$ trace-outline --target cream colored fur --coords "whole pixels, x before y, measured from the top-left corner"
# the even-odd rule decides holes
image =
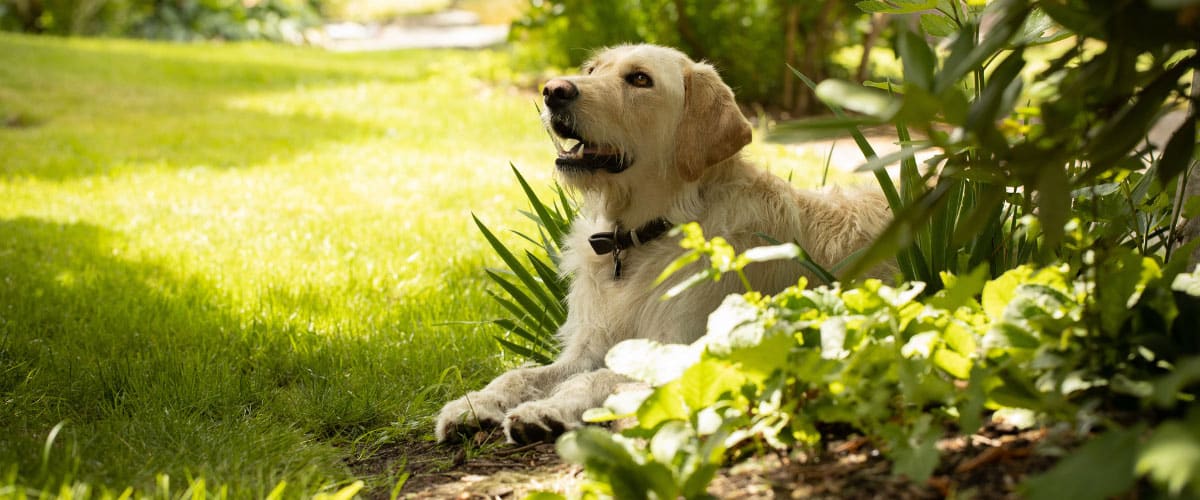
[[[585,66],[582,75],[563,78],[579,88],[579,96],[569,111],[575,127],[591,144],[606,144],[622,151],[633,161],[624,172],[564,172],[563,181],[582,193],[581,212],[568,238],[560,268],[571,280],[567,320],[558,332],[565,348],[556,361],[548,366],[518,368],[498,377],[485,388],[446,404],[436,422],[438,441],[453,439],[462,431],[501,425],[510,442],[545,440],[579,425],[582,412],[600,405],[617,384],[627,381],[604,367],[604,356],[615,343],[632,338],[648,338],[667,343],[690,343],[703,334],[707,317],[727,294],[743,292],[740,280],[726,279],[696,287],[669,301],[659,299],[670,283],[655,287],[653,282],[666,265],[682,254],[676,237],[663,237],[623,252],[622,278],[614,280],[612,255],[596,255],[587,242],[589,235],[615,227],[634,228],[660,217],[676,223],[698,221],[707,237],[722,236],[740,251],[766,243],[756,233],[799,243],[820,265],[832,266],[866,244],[886,225],[891,215],[882,196],[873,192],[795,189],[783,180],[745,161],[738,152],[751,140],[751,127],[734,103],[733,94],[710,65],[694,62],[675,49],[646,45],[632,45],[606,49]],[[771,294],[796,283],[805,270],[792,260],[751,265],[746,272],[755,289]],[[653,78],[652,88],[632,86],[624,77],[639,70]]]

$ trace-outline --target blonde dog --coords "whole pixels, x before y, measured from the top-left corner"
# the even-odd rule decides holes
[[[545,84],[543,120],[558,138],[557,169],[564,183],[581,193],[581,210],[568,236],[560,268],[569,279],[568,316],[558,333],[564,347],[557,360],[548,366],[522,367],[502,374],[481,390],[446,404],[437,419],[435,433],[439,441],[454,440],[464,432],[500,426],[510,442],[548,441],[580,424],[583,411],[600,405],[624,378],[603,366],[606,353],[619,341],[643,337],[665,343],[691,343],[704,333],[706,318],[728,294],[744,291],[739,280],[724,280],[695,287],[668,301],[660,300],[671,282],[655,286],[655,278],[683,251],[667,231],[672,225],[697,220],[708,237],[722,236],[740,251],[767,243],[757,233],[800,244],[816,262],[830,267],[865,245],[888,223],[891,214],[882,196],[872,192],[795,189],[782,179],[745,161],[738,153],[751,141],[752,128],[735,103],[733,93],[709,64],[694,62],[677,50],[651,45],[626,45],[604,50],[583,66],[582,75],[552,79]],[[745,273],[756,290],[771,294],[796,283],[805,270],[795,261],[775,261],[748,266]]]

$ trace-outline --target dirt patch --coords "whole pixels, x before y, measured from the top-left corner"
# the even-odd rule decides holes
[[[776,454],[754,457],[723,471],[709,487],[709,492],[720,499],[818,498],[858,499],[865,498],[930,499],[956,497],[986,499],[1019,497],[1017,487],[1026,477],[1046,470],[1054,464],[1054,459],[1035,452],[1035,447],[1044,440],[1046,433],[1040,430],[1021,433],[988,429],[976,435],[951,437],[940,440],[937,445],[942,454],[941,461],[932,478],[924,483],[917,483],[891,473],[891,463],[867,441],[857,437],[832,442],[818,455],[800,453]]]
[[[891,465],[869,441],[853,435],[830,441],[820,453],[789,452],[756,456],[724,469],[711,484],[708,491],[719,499],[817,498],[885,498],[918,499],[966,496],[985,499],[1018,497],[1018,485],[1027,477],[1049,469],[1056,461],[1040,449],[1070,447],[1073,440],[1060,437],[1049,439],[1046,430],[1019,431],[991,426],[972,436],[951,436],[937,442],[942,459],[931,480],[920,484],[891,474]],[[402,442],[386,447],[363,461],[351,465],[359,474],[374,474],[402,468],[411,474],[400,493],[400,498],[519,499],[534,491],[549,491],[569,495],[577,491],[584,477],[579,466],[561,463],[551,444],[520,446],[505,445],[496,435],[480,435],[470,444],[440,445],[427,441]],[[386,497],[389,492],[380,491],[373,496]]]
[[[568,494],[576,490],[581,477],[581,467],[563,463],[558,457],[552,444],[540,444],[517,446],[505,444],[497,433],[479,433],[471,444],[440,445],[428,440],[409,439],[383,447],[364,459],[349,464],[358,475],[375,475],[403,469],[409,473],[409,477],[400,491],[400,498],[413,499],[465,499],[524,498],[527,494],[538,491],[547,491]],[[388,498],[390,491],[366,492],[371,498]]]

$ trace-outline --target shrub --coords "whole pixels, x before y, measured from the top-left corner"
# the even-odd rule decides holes
[[[785,63],[802,64],[815,77],[850,75],[852,70],[834,64],[834,57],[840,49],[860,42],[863,38],[859,25],[865,18],[864,14],[841,1],[787,2],[764,0],[742,0],[719,2],[688,0],[622,0],[614,2],[591,2],[583,0],[532,0],[525,16],[514,23],[513,38],[519,42],[521,58],[536,66],[574,67],[580,65],[597,48],[615,44],[644,42],[675,46],[697,59],[707,59],[719,68],[724,78],[744,101],[808,112],[806,94],[790,90],[792,86]]]
[[[496,337],[502,347],[520,357],[541,364],[549,364],[560,350],[556,332],[566,317],[567,279],[558,273],[558,265],[564,238],[576,213],[576,203],[556,184],[554,190],[557,199],[548,203],[543,202],[516,168],[511,167],[530,204],[530,211],[523,212],[539,227],[536,237],[516,232],[525,242],[533,245],[534,250],[515,251],[502,241],[476,217],[475,223],[492,248],[505,264],[507,268],[486,270],[488,276],[500,291],[488,292],[511,316],[490,321],[505,331],[507,336]],[[523,253],[524,259],[517,257]]]
[[[1200,65],[1193,42],[1200,37],[1200,20],[1185,15],[1186,9],[1163,7],[1152,1],[1119,2],[1074,0],[1065,2],[999,1],[991,3],[923,0],[858,3],[861,8],[877,12],[919,16],[922,35],[901,29],[895,44],[904,65],[902,82],[869,83],[866,87],[839,80],[827,80],[816,86],[816,94],[840,113],[843,108],[866,115],[839,122],[851,128],[870,160],[863,169],[874,170],[892,205],[896,220],[861,260],[847,270],[848,276],[898,252],[905,279],[927,282],[932,292],[941,288],[939,272],[963,273],[985,263],[993,276],[1020,264],[1079,259],[1082,250],[1063,244],[1065,221],[1078,216],[1086,231],[1094,234],[1098,251],[1129,243],[1146,252],[1170,253],[1184,201],[1173,195],[1193,156],[1196,139],[1196,109],[1184,77]],[[896,155],[877,159],[855,127],[881,123],[894,124],[903,147]],[[1160,116],[1191,100],[1193,104],[1162,150],[1142,140]],[[1033,48],[1070,37],[1076,42],[1039,69],[1026,56]],[[780,133],[798,133],[832,126],[827,120],[782,126]],[[901,160],[899,190],[882,170],[884,165]],[[921,169],[911,155],[922,148],[938,151]],[[944,40],[949,50],[940,56],[925,39]],[[912,140],[909,129],[919,130],[925,139]],[[993,21],[986,33],[981,27],[985,16]]]
[[[202,39],[299,41],[303,30],[320,22],[316,2],[308,0],[175,0],[167,2],[147,0],[48,0],[41,2],[22,0],[0,0],[0,28],[40,33],[67,35],[97,35],[130,36],[181,41]]]
[[[596,422],[634,415],[638,425],[618,434],[585,427],[559,440],[560,455],[586,467],[591,494],[637,497],[704,497],[710,479],[731,455],[744,450],[814,446],[821,438],[817,424],[844,423],[861,432],[892,460],[893,472],[921,482],[939,466],[935,442],[948,427],[972,434],[997,410],[1043,425],[1065,424],[1086,441],[1049,472],[1024,484],[1022,492],[1034,498],[1104,498],[1144,486],[1171,495],[1200,495],[1200,411],[1200,341],[1193,326],[1200,315],[1200,269],[1184,273],[1187,255],[1200,241],[1179,248],[1178,220],[1188,212],[1180,193],[1196,153],[1196,97],[1187,80],[1200,64],[1195,48],[1200,23],[1190,2],[1074,0],[1044,1],[887,0],[858,2],[868,12],[906,15],[913,23],[899,23],[894,44],[904,64],[902,80],[859,85],[842,80],[807,81],[838,116],[785,126],[778,133],[806,134],[844,128],[859,142],[892,206],[896,219],[874,245],[851,262],[843,278],[898,253],[904,280],[894,288],[876,281],[807,289],[805,282],[776,296],[732,295],[710,318],[706,335],[691,346],[661,346],[641,339],[617,345],[606,360],[611,369],[654,385],[652,390],[618,395],[585,417]],[[858,127],[893,124],[903,147],[898,154],[878,159]],[[1162,147],[1143,141],[1152,124],[1170,110],[1184,115]],[[689,259],[727,250],[688,227]],[[1071,37],[1075,42],[1038,67],[1026,57],[1040,46]],[[803,249],[778,247],[728,262],[771,256],[801,256]],[[649,366],[625,361],[668,356],[686,361]],[[912,158],[916,149],[938,150],[923,167]],[[881,167],[901,161],[898,184]],[[696,279],[738,270],[714,265]],[[929,42],[945,40],[942,52]]]
[[[922,484],[939,465],[936,443],[947,427],[973,434],[994,410],[1039,417],[1048,422],[1069,422],[1108,429],[1044,476],[1029,481],[1024,492],[1038,498],[1098,498],[1119,494],[1132,488],[1140,476],[1170,494],[1200,494],[1200,404],[1200,355],[1192,322],[1200,313],[1200,269],[1183,274],[1184,257],[1165,265],[1129,250],[1114,253],[1094,268],[1020,266],[988,281],[981,271],[963,276],[942,275],[948,287],[922,300],[923,283],[915,282],[892,288],[872,279],[858,286],[806,289],[805,281],[771,298],[752,293],[730,296],[710,318],[706,335],[690,346],[663,346],[647,340],[630,340],[617,345],[606,358],[609,368],[655,386],[651,391],[618,394],[586,417],[596,422],[636,416],[637,425],[616,435],[591,427],[565,435],[557,444],[562,457],[586,467],[591,493],[627,498],[629,492],[651,492],[659,498],[703,498],[706,486],[731,451],[810,446],[820,442],[819,424],[847,424],[864,435],[892,461],[892,472]],[[1145,419],[1130,423],[1119,412],[1138,412]],[[669,358],[678,362],[647,365],[637,360]],[[688,238],[702,238],[696,225],[684,228]],[[1105,283],[1106,293],[1096,294],[1097,283]]]

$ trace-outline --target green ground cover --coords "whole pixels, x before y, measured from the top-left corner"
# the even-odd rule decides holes
[[[209,493],[226,489],[233,496],[265,496],[284,480],[289,494],[331,491],[362,478],[370,490],[388,492],[402,470],[359,478],[346,459],[371,453],[370,445],[430,435],[429,418],[443,402],[483,383],[513,361],[502,356],[489,327],[473,323],[499,313],[487,296],[483,266],[496,264],[468,214],[498,228],[532,227],[517,211],[525,201],[507,166],[517,164],[536,187],[550,185],[549,146],[531,103],[538,97],[500,81],[509,71],[503,53],[430,51],[348,55],[269,45],[212,44],[172,45],[131,41],[63,39],[0,35],[0,427],[0,497],[19,489],[56,490],[64,484],[161,493],[164,476],[176,494],[203,477]],[[755,155],[788,176],[797,164],[781,147],[755,145]],[[817,183],[818,175],[796,175],[798,182]]]

